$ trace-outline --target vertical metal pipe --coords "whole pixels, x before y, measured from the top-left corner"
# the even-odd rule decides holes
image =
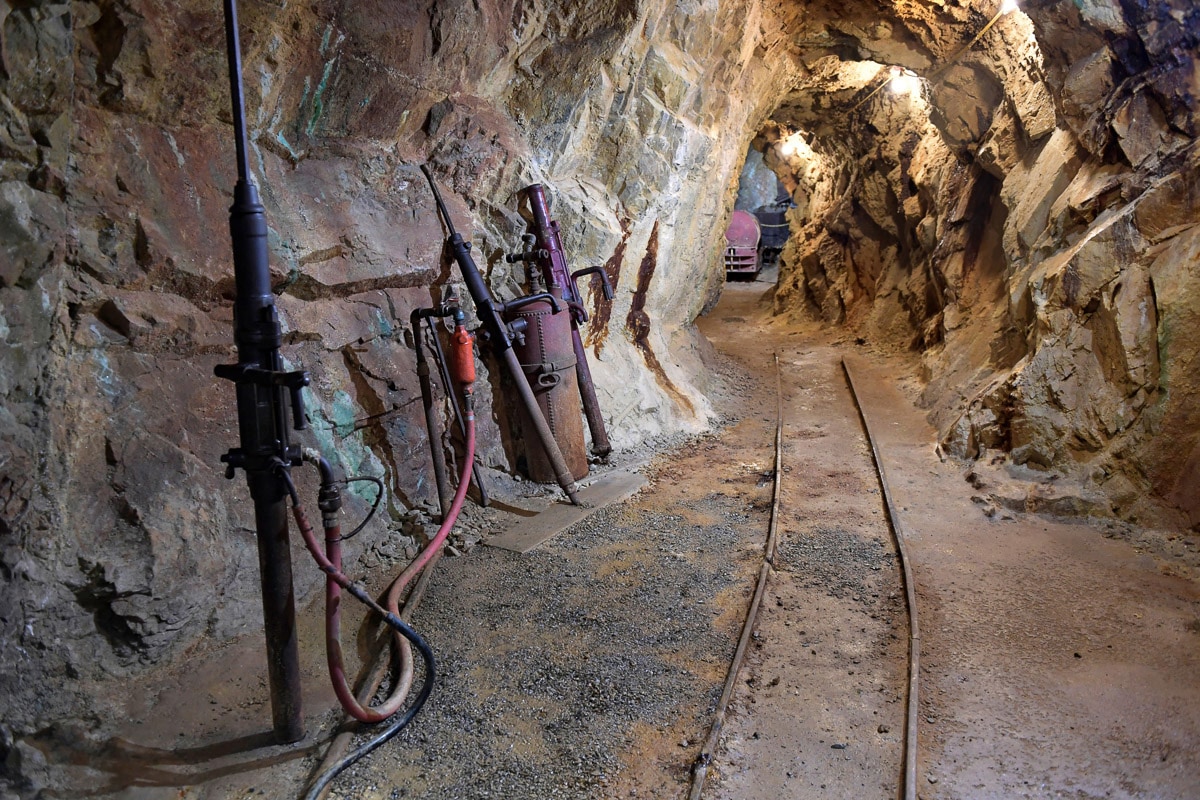
[[[225,26],[238,173],[229,220],[235,278],[234,333],[238,356],[237,365],[218,365],[216,375],[235,382],[240,445],[222,457],[231,479],[236,468],[244,468],[255,510],[266,645],[274,731],[279,742],[295,742],[304,736],[301,700],[299,664],[284,478],[279,471],[292,462],[287,420],[290,388],[297,429],[304,427],[299,389],[308,383],[307,373],[283,373],[279,349],[282,337],[270,282],[265,212],[249,170],[242,93],[240,48],[235,0],[224,0]]]
[[[612,448],[608,438],[594,384],[580,332],[577,323],[572,319],[572,340],[576,363],[577,380],[585,417],[587,421],[592,440],[592,451],[602,459],[611,452]]]
[[[425,417],[436,486],[442,518],[445,519],[449,512],[452,494],[449,489],[446,464],[442,447],[440,426],[437,420],[437,412],[434,405],[430,368],[422,343],[421,310],[417,309],[411,313],[411,323],[423,409]]]
[[[294,594],[285,497],[282,492],[276,502],[256,498],[255,509],[269,685],[271,693],[273,728],[276,738],[283,743],[296,742],[304,737],[300,673],[294,603]]]

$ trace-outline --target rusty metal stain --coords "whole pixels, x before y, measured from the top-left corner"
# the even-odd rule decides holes
[[[646,295],[657,266],[659,239],[659,223],[657,219],[652,229],[645,254],[639,266],[637,287],[634,293],[631,307],[626,319],[626,327],[630,334],[634,343],[642,353],[645,362],[655,376],[658,382],[678,404],[688,409],[689,413],[695,414],[694,405],[671,381],[648,343],[648,336],[651,329],[650,318],[645,311]]]
[[[592,286],[593,309],[587,331],[586,345],[592,347],[595,356],[599,357],[607,338],[609,324],[613,302],[605,298],[603,292],[597,290],[598,276],[591,276]],[[622,232],[622,237],[613,254],[603,266],[614,293],[618,289],[621,267],[630,234],[630,228],[628,220],[622,218],[619,222]]]

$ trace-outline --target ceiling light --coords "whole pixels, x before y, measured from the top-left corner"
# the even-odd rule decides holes
[[[913,70],[893,66],[891,70],[892,74],[888,85],[891,92],[895,94],[914,94],[920,89],[920,78]]]
[[[802,159],[811,159],[814,154],[802,131],[796,130],[779,141],[778,145],[779,153],[785,158],[790,158],[794,156],[798,156]]]

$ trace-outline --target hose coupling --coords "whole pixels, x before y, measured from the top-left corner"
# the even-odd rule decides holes
[[[322,512],[323,524],[327,528],[337,524],[337,514],[342,506],[342,500],[336,484],[323,484],[318,493],[318,509]]]
[[[456,307],[454,311],[455,330],[451,338],[452,351],[451,356],[454,378],[460,385],[465,390],[472,386],[476,379],[474,356],[474,338],[470,331],[465,327],[465,316],[461,309]]]
[[[342,500],[330,463],[314,448],[305,448],[303,452],[304,460],[318,467],[321,479],[321,484],[318,494],[317,508],[322,512],[323,524],[326,529],[337,525],[337,515],[342,507]]]

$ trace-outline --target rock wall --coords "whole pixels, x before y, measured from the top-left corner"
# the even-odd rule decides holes
[[[809,62],[810,74],[774,115],[757,144],[795,189],[794,236],[785,254],[776,307],[847,325],[879,344],[920,352],[928,385],[924,394],[949,454],[978,461],[975,479],[1017,506],[1198,525],[1197,345],[1179,334],[1195,321],[1200,153],[1195,149],[1200,88],[1200,11],[1187,2],[1138,5],[1101,2],[1041,2],[996,19],[962,11],[952,25],[910,27],[912,46],[897,52],[895,30],[880,42],[877,28],[840,22],[825,28],[827,36],[842,39],[845,52]],[[913,69],[924,79],[918,92],[897,94],[888,65]],[[1011,477],[1024,481],[1024,492],[998,487]]]
[[[411,545],[434,502],[408,326],[410,309],[436,301],[458,276],[442,254],[443,233],[419,165],[431,164],[455,218],[500,297],[518,294],[524,276],[502,260],[525,229],[516,193],[531,182],[545,182],[575,265],[604,264],[618,295],[610,304],[590,290],[593,321],[586,336],[614,444],[628,448],[659,432],[702,428],[710,418],[691,321],[719,292],[721,236],[748,141],[799,68],[784,33],[796,11],[753,0],[665,2],[325,2],[283,5],[244,0],[240,12],[251,164],[267,210],[274,282],[284,326],[286,362],[312,371],[311,438],[346,473],[386,476],[386,510],[346,556],[360,570]],[[17,3],[0,8],[0,470],[0,754],[20,773],[14,740],[65,715],[102,718],[120,680],[260,626],[253,520],[244,480],[224,481],[219,456],[237,442],[232,387],[211,377],[214,364],[232,361],[232,274],[226,221],[235,169],[220,3],[99,0],[66,4]],[[481,460],[492,469],[514,470],[517,443],[499,430],[509,417],[497,376],[485,373],[480,383]],[[321,582],[297,552],[297,587],[303,603]],[[367,492],[352,501],[351,517],[366,510]]]

